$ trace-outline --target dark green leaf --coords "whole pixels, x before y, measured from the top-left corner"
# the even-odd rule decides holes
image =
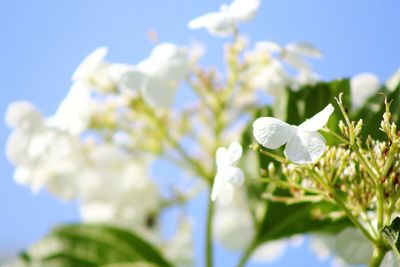
[[[396,253],[399,264],[400,262],[400,242],[399,238],[400,226],[400,218],[396,217],[389,226],[385,226],[385,227],[381,229],[382,236],[383,236],[385,240],[390,246],[395,253]]]
[[[328,217],[328,214],[337,210],[336,206],[330,203],[325,202],[313,203],[300,203],[288,205],[283,203],[269,201],[266,214],[261,227],[261,232],[258,238],[260,242],[264,242],[292,236],[297,234],[301,234],[314,232],[323,233],[336,233],[351,225],[348,219],[343,217],[334,219]]]
[[[158,250],[137,235],[129,231],[117,227],[101,225],[69,225],[56,228],[47,236],[29,249],[21,256],[21,260],[25,262],[26,266],[57,267],[91,267],[121,263],[134,263],[143,262],[150,263],[156,266],[164,266],[168,267],[172,265],[164,259]]]

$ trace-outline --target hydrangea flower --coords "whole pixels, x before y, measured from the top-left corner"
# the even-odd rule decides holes
[[[234,188],[242,185],[244,181],[244,175],[242,171],[239,167],[235,166],[238,162],[242,155],[242,147],[238,141],[231,143],[228,149],[221,147],[217,149],[216,156],[217,173],[215,177],[211,195],[211,200],[214,201],[218,198],[221,203],[226,205],[230,203],[233,198]]]
[[[334,109],[331,103],[321,111],[298,126],[290,125],[278,119],[270,117],[262,117],[257,119],[253,124],[253,134],[258,143],[267,148],[274,149],[286,144],[284,152],[287,158],[294,163],[302,164],[315,162],[323,153],[325,148],[325,140],[317,131],[323,127],[327,122]]]
[[[80,83],[74,83],[71,87],[67,95],[60,103],[54,115],[47,119],[49,124],[73,135],[79,135],[85,131],[89,125],[90,120],[95,106],[95,103],[91,96],[91,91],[86,88],[84,84]]]
[[[255,15],[258,9],[260,4],[260,0],[235,0],[229,5],[221,5],[219,12],[213,12],[205,14],[190,21],[188,25],[189,29],[193,29],[206,28],[209,33],[218,36],[222,37],[227,36],[234,34],[235,30],[236,23],[248,21],[252,19]]]
[[[7,125],[11,128],[26,131],[31,131],[40,127],[43,123],[43,116],[36,108],[33,104],[27,101],[17,101],[10,104],[7,109],[5,116],[5,121]]]
[[[263,41],[256,44],[257,49],[264,49],[272,53],[278,53],[282,60],[296,69],[302,71],[311,70],[310,66],[304,58],[304,57],[315,58],[317,59],[322,57],[321,51],[311,44],[304,42],[298,42],[290,43],[285,46],[281,46],[273,42],[267,41]]]
[[[156,46],[152,51],[149,57],[141,62],[135,67],[126,72],[121,78],[121,82],[120,86],[124,89],[132,90],[135,91],[140,89],[144,99],[150,106],[155,107],[170,108],[174,102],[176,89],[179,82],[182,79],[186,76],[189,70],[189,58],[187,50],[170,43],[163,43]]]
[[[378,91],[380,87],[380,83],[378,78],[376,75],[369,73],[361,73],[351,78],[350,82],[352,107],[357,108],[361,107],[367,99],[373,95]]]

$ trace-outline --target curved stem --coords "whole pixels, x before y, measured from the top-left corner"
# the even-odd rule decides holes
[[[377,267],[381,266],[381,264],[383,260],[386,253],[386,249],[385,251],[382,247],[379,246],[376,246],[374,249],[373,254],[370,261],[369,266],[370,267]]]
[[[212,267],[213,265],[213,248],[212,229],[212,219],[214,211],[214,203],[209,196],[208,201],[207,219],[206,224],[206,239],[205,243],[206,257],[206,266],[208,267]]]
[[[252,254],[257,247],[257,242],[255,238],[246,249],[242,255],[238,263],[237,267],[244,267],[250,258]]]

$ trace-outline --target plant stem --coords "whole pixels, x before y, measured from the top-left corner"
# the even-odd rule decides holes
[[[207,212],[206,231],[206,239],[205,243],[206,257],[206,266],[208,267],[212,267],[213,265],[213,252],[212,225],[212,220],[214,209],[214,202],[210,199],[212,198],[208,197],[208,208]]]
[[[375,246],[372,257],[371,258],[369,265],[369,267],[379,267],[381,264],[383,260],[386,253],[386,250],[379,246]]]
[[[249,244],[249,245],[243,253],[238,263],[237,267],[244,267],[250,258],[253,252],[256,248],[258,243],[255,236],[254,240]]]

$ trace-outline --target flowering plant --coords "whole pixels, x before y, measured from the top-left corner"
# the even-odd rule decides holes
[[[114,63],[106,60],[107,48],[101,47],[89,54],[74,72],[70,90],[53,115],[46,118],[32,103],[24,101],[12,103],[5,116],[7,125],[13,129],[6,147],[7,156],[15,166],[14,178],[17,183],[28,186],[35,192],[45,189],[61,200],[78,200],[82,223],[59,226],[6,266],[101,266],[105,267],[176,266],[190,266],[195,264],[191,232],[195,226],[184,208],[204,190],[208,193],[208,207],[205,224],[205,266],[212,267],[214,262],[214,239],[229,249],[243,253],[236,266],[245,266],[250,260],[271,262],[281,255],[287,246],[300,242],[303,235],[310,235],[314,249],[320,258],[332,253],[336,263],[377,266],[395,265],[399,263],[399,163],[400,136],[397,129],[400,118],[398,114],[400,87],[400,72],[395,73],[384,87],[373,74],[362,74],[352,78],[323,82],[308,63],[307,58],[322,58],[322,53],[310,43],[298,42],[282,46],[269,41],[259,41],[252,47],[240,33],[239,24],[253,19],[260,4],[260,0],[234,0],[231,4],[221,6],[220,11],[203,15],[187,23],[190,29],[205,28],[212,36],[233,38],[225,47],[225,74],[200,66],[201,51],[196,47],[185,47],[170,43],[158,43],[147,58],[136,64]],[[183,186],[166,187],[148,171],[160,158],[180,168],[188,177]],[[180,207],[176,232],[168,239],[163,234],[163,215],[172,207]],[[174,103],[180,87],[196,95],[182,105]]]

